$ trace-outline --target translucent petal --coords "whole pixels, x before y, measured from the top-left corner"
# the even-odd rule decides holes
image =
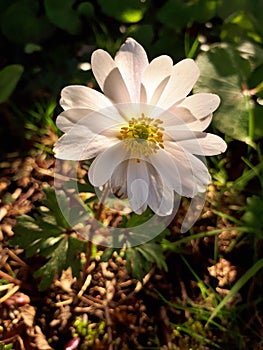
[[[192,89],[199,76],[199,69],[195,62],[191,59],[184,59],[178,63],[173,67],[171,76],[162,94],[158,103],[159,106],[167,109],[188,95]]]
[[[144,161],[137,162],[135,159],[130,159],[128,163],[127,181],[127,185],[128,195],[129,202],[134,212],[140,214],[146,209],[147,205],[147,201],[149,190],[150,190],[149,185],[149,179],[147,167]]]
[[[214,112],[218,107],[220,103],[220,99],[218,95],[213,94],[209,93],[199,93],[186,97],[179,105],[180,107],[184,107],[191,111],[191,112],[195,117],[199,119],[204,117]]]
[[[88,174],[90,182],[95,186],[100,186],[105,184],[111,178],[114,171],[120,163],[121,164],[127,157],[127,152],[124,148],[124,142],[119,142],[98,155],[91,165]],[[125,181],[125,179],[122,180]]]
[[[110,180],[110,187],[113,194],[118,198],[123,199],[128,198],[127,185],[127,178],[128,164],[129,160],[125,160],[117,166],[113,172],[111,177]]]
[[[192,130],[195,131],[202,131],[206,129],[210,124],[212,120],[213,114],[209,114],[209,115],[201,119],[196,120],[187,124],[187,127]]]
[[[79,125],[79,129],[83,124],[83,126],[100,134],[102,132],[111,128],[113,128],[118,125],[124,125],[125,121],[114,106],[107,108],[101,109],[101,111],[93,111],[86,109],[72,109],[64,111],[57,117],[56,123],[60,130],[67,132],[74,126]]]
[[[121,47],[115,57],[115,61],[118,68],[124,80],[129,92],[132,102],[140,102],[140,87],[143,73],[148,65],[148,59],[145,51],[143,47],[132,38],[127,38],[125,42]],[[119,88],[116,85],[115,88]]]
[[[164,55],[156,58],[152,60],[143,73],[142,82],[143,85],[146,90],[147,98],[147,102],[150,103],[155,91],[158,87],[161,82],[171,74],[172,70],[173,62],[171,58],[168,56]],[[167,79],[166,82],[168,81]]]
[[[150,180],[150,189],[148,199],[148,204],[151,209],[158,215],[162,216],[166,216],[171,214],[173,210],[174,192],[172,189],[165,186],[160,176],[156,170],[152,165],[148,163],[148,169]]]
[[[207,156],[211,156],[219,154],[226,151],[227,146],[224,140],[220,137],[216,135],[208,133],[196,133],[196,138],[194,139],[189,139],[185,140],[177,141],[177,144],[185,149],[189,152],[193,154]]]
[[[92,54],[91,59],[91,64],[93,73],[102,91],[104,91],[104,84],[106,79],[110,73],[115,67],[116,69],[116,65],[113,59],[106,51],[99,49]]]
[[[81,160],[90,159],[96,157],[99,153],[103,152],[106,148],[111,146],[115,144],[116,140],[112,139],[112,140],[105,136],[101,135],[95,134],[88,129],[83,128],[83,132],[86,134],[83,134],[72,132],[65,134],[58,140],[53,149],[55,153],[56,158],[68,160]]]
[[[64,88],[61,92],[61,97],[60,104],[64,110],[75,108],[83,108],[93,110],[99,110],[106,107],[112,106],[111,101],[105,96],[101,93],[93,89],[89,88],[85,86],[77,85],[71,85],[73,86],[68,86]]]
[[[131,99],[128,90],[121,74],[118,68],[114,68],[105,79],[104,86],[103,90],[106,96],[111,99],[114,103],[126,103],[131,102]]]
[[[181,181],[182,192],[181,193],[177,191],[179,194],[188,197],[193,197],[199,192],[203,192],[206,190],[206,186],[211,182],[211,178],[206,166],[205,167],[204,161],[195,156],[179,147],[176,142],[167,142],[165,145],[165,149],[170,155],[173,162],[176,166],[178,170],[179,176],[177,181]]]

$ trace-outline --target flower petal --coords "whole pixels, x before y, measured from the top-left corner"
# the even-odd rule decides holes
[[[198,78],[200,73],[199,69],[194,60],[190,59],[184,59],[178,63],[173,67],[171,76],[166,86],[158,103],[158,105],[166,109],[167,109],[177,102],[184,98],[189,94]]]
[[[128,164],[129,160],[125,160],[117,166],[113,172],[111,177],[110,180],[110,187],[113,194],[118,198],[123,199],[128,198],[127,187],[127,178]]]
[[[176,142],[167,142],[165,148],[167,152],[171,157],[177,168],[180,175],[177,181],[181,181],[182,193],[178,192],[181,195],[188,197],[193,197],[199,192],[203,192],[206,190],[206,186],[211,182],[211,178],[207,168],[202,160],[188,152],[179,147]]]
[[[60,138],[55,146],[54,150],[58,158],[65,159],[78,160],[89,159],[94,157],[106,148],[118,142],[117,134],[116,129],[123,124],[123,118],[117,113],[115,113],[116,109],[112,107],[104,110],[107,115],[98,112],[94,112],[86,116],[86,110],[78,109],[76,110],[72,109],[62,112],[58,119],[58,125],[61,129],[66,131],[67,133]],[[82,116],[82,117],[75,124],[76,119]]]
[[[142,85],[146,90],[147,98],[147,102],[150,103],[155,91],[161,82],[170,75],[172,71],[173,63],[172,59],[169,56],[163,55],[152,60],[148,66],[146,68],[143,74],[142,81]]]
[[[104,91],[104,84],[107,77],[114,68],[116,68],[116,64],[112,57],[105,51],[100,49],[99,49],[95,51],[94,51],[91,57],[91,64],[93,73],[102,91]]]
[[[214,112],[218,107],[220,103],[220,99],[218,95],[209,93],[199,93],[192,95],[185,98],[178,106],[188,108],[194,116],[199,119],[205,117],[210,114]]]
[[[118,68],[114,68],[109,74],[105,80],[103,90],[106,96],[111,99],[114,103],[127,103],[131,102],[131,100],[128,89],[127,88],[122,76]]]
[[[202,131],[206,129],[210,124],[212,120],[213,115],[212,113],[207,116],[201,119],[193,121],[193,122],[187,124],[187,126],[190,130],[197,131]]]
[[[159,149],[157,153],[152,154],[149,158],[149,159],[153,166],[160,175],[162,182],[172,189],[174,189],[177,193],[181,194],[182,192],[182,187],[180,179],[180,176],[177,165],[174,162],[171,156],[165,151],[161,149]]]
[[[89,88],[85,86],[77,85],[72,85],[64,88],[61,92],[61,97],[60,104],[64,110],[75,108],[84,108],[94,110],[98,110],[107,107],[112,106],[111,101],[105,96],[101,93],[93,89]]]
[[[100,186],[105,184],[111,178],[113,173],[117,166],[123,162],[124,160],[128,159],[128,154],[124,147],[124,142],[118,142],[118,143],[99,154],[92,163],[88,173],[89,179],[91,183],[95,186]],[[125,181],[125,179],[122,180]]]
[[[196,121],[196,119],[192,114],[187,108],[174,106],[167,110],[162,113],[159,117],[164,123],[164,127],[167,128],[174,128],[180,125],[183,125],[186,130],[188,127],[186,124]]]
[[[117,53],[115,57],[115,61],[118,68],[124,80],[129,92],[132,102],[140,102],[140,86],[142,79],[143,73],[148,65],[148,60],[147,55],[143,47],[132,38],[127,38],[125,42]]]
[[[78,132],[70,132],[64,135],[59,139],[55,145],[53,150],[56,158],[68,160],[84,160],[96,157],[100,153],[110,146],[111,146],[117,142],[102,135],[98,135],[94,133],[87,129],[83,128],[85,135],[81,134]],[[75,131],[74,127],[69,131],[73,130]]]
[[[75,124],[80,123],[83,118],[85,119],[86,118],[91,115],[95,111],[88,109],[70,109],[63,112],[58,116],[56,120],[56,124],[59,129],[64,132],[68,132]]]
[[[57,118],[56,123],[59,129],[64,132],[68,132],[73,126],[82,125],[87,128],[99,134],[105,130],[112,128],[117,125],[121,125],[126,122],[119,113],[115,106],[110,106],[112,107],[102,109],[100,112],[87,109],[70,109],[62,112]]]
[[[150,189],[148,172],[147,167],[144,161],[137,162],[135,159],[130,159],[128,163],[127,182],[128,198],[132,209],[135,213],[140,214],[145,210],[147,206],[147,202],[148,194]]]
[[[174,192],[172,189],[167,187],[163,182],[160,176],[154,167],[149,163],[147,163],[150,180],[150,189],[148,199],[148,204],[151,209],[158,215],[162,216],[166,216],[171,214],[173,210]]]
[[[193,154],[199,155],[208,156],[216,155],[220,153],[225,152],[227,146],[224,140],[220,137],[219,136],[208,133],[196,133],[196,138],[194,139],[190,139],[177,141],[177,144],[185,149],[189,152]]]

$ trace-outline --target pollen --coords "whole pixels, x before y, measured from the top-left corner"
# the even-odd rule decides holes
[[[163,141],[163,134],[164,128],[160,126],[163,122],[159,119],[155,119],[147,117],[142,113],[140,117],[136,118],[131,118],[127,126],[122,127],[120,131],[120,139],[126,141],[126,148],[130,151],[132,156],[149,156],[152,154],[157,152],[159,148],[164,148]],[[137,159],[138,163],[139,161],[138,157]]]

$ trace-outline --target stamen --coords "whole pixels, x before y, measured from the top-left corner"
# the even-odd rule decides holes
[[[128,126],[122,127],[120,131],[120,136],[121,140],[125,140],[126,149],[130,151],[132,155],[139,157],[144,156],[149,156],[152,154],[157,152],[159,148],[164,148],[163,141],[163,134],[164,128],[159,126],[164,122],[159,119],[155,119],[145,116],[143,112],[140,117],[136,118],[130,118]],[[140,162],[139,158],[135,158],[138,163]]]

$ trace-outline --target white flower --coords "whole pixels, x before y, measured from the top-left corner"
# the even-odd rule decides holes
[[[149,206],[153,211],[162,216],[171,214],[173,208],[175,192],[182,196],[193,197],[199,192],[204,192],[211,179],[206,167],[200,156],[215,155],[225,151],[227,145],[220,137],[202,131],[211,123],[212,115],[221,102],[217,95],[208,93],[200,93],[188,96],[199,76],[199,70],[193,59],[185,59],[174,65],[171,58],[165,55],[156,58],[149,63],[143,47],[131,38],[128,38],[113,59],[107,52],[99,49],[94,52],[91,59],[92,70],[103,94],[85,86],[69,86],[63,89],[60,103],[64,110],[57,118],[57,125],[65,133],[58,141],[54,149],[56,157],[61,159],[76,160],[95,158],[89,170],[89,180],[95,187],[109,183],[113,193],[120,198],[128,198],[133,211],[140,214]]]

